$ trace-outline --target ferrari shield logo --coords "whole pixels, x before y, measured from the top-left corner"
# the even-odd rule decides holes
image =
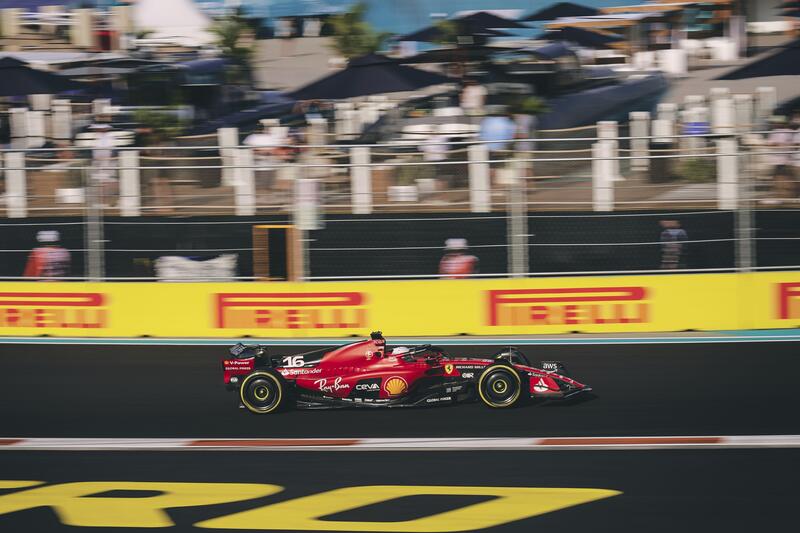
[[[454,370],[454,366],[451,364],[446,364],[444,367],[445,373],[448,374],[452,374]]]

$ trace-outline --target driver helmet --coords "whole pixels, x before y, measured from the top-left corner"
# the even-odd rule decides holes
[[[409,348],[404,346],[400,346],[395,348],[394,348],[391,353],[392,356],[396,356],[406,354],[410,352]]]

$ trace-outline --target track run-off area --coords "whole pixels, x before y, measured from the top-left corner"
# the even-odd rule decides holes
[[[521,347],[531,361],[562,360],[577,379],[592,386],[595,394],[563,403],[539,403],[509,410],[491,410],[478,403],[433,408],[297,411],[258,417],[238,408],[235,394],[224,391],[219,360],[227,353],[224,346],[0,344],[0,531],[75,531],[204,530],[337,531],[536,531],[562,527],[633,531],[716,530],[739,531],[795,525],[793,465],[800,464],[800,405],[795,388],[800,370],[797,341],[754,342],[742,341],[659,344],[558,344]],[[447,345],[448,352],[457,356],[489,356],[502,346],[487,344]],[[272,354],[289,355],[320,347],[316,344],[270,346]]]

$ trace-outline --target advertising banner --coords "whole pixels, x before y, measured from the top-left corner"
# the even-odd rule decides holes
[[[391,336],[460,335],[527,335],[577,332],[604,333],[781,328],[800,327],[800,271],[744,274],[704,274],[506,279],[300,283],[0,283],[0,336],[23,336],[122,337],[129,336],[184,337],[335,337],[362,335],[378,329]]]

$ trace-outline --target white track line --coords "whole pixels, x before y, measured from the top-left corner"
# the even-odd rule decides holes
[[[233,439],[205,438],[186,439],[156,438],[0,438],[0,451],[36,450],[41,451],[442,451],[465,450],[477,451],[490,450],[628,450],[727,448],[800,448],[800,435],[745,435],[741,436],[674,436],[620,437],[556,437],[536,438],[524,437],[504,438],[353,438],[285,439],[267,438]]]

